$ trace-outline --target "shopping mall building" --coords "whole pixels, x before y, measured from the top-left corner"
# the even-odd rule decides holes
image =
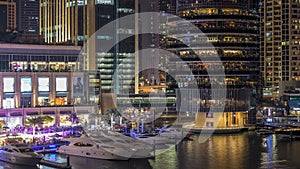
[[[88,113],[98,110],[99,93],[99,89],[95,83],[99,83],[99,78],[96,72],[83,72],[80,57],[81,47],[70,46],[36,45],[14,44],[0,44],[0,119],[5,120],[8,127],[13,127],[17,125],[25,125],[26,117],[42,115],[48,115],[54,118],[53,124],[60,125],[66,125],[70,124],[68,118],[71,112],[76,112],[82,121],[88,121]]]

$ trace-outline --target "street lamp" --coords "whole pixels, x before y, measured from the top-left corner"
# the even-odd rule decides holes
[[[153,109],[153,116],[152,125],[152,129],[155,130],[155,109]]]

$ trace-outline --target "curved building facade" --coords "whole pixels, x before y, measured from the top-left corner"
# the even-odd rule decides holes
[[[171,67],[176,68],[176,85],[182,90],[189,87],[196,81],[199,88],[201,98],[190,105],[197,105],[198,113],[196,122],[196,126],[205,127],[223,127],[240,126],[246,123],[249,123],[248,114],[251,104],[255,102],[255,98],[259,96],[258,92],[259,66],[259,57],[258,36],[259,36],[257,7],[255,1],[245,0],[207,0],[203,1],[193,0],[178,0],[177,15],[191,22],[201,30],[205,34],[198,34],[192,31],[189,35],[177,34],[185,27],[178,24],[175,29],[171,29],[170,33],[176,40],[172,39],[167,42],[167,48],[181,58],[181,62],[169,60]],[[211,83],[225,83],[228,90],[225,101],[211,100]],[[219,82],[209,78],[207,71],[217,69],[214,57],[220,57],[226,75],[225,82]],[[221,102],[225,102],[225,108],[224,112],[215,112],[218,113],[224,113],[221,121],[217,124],[213,114],[207,113],[210,107],[222,104]],[[191,69],[194,76],[184,73]],[[200,60],[198,56],[206,59]],[[210,43],[214,47],[208,47]],[[214,74],[213,78],[219,75]]]

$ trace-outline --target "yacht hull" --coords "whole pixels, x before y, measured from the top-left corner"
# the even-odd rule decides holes
[[[105,131],[98,131],[98,133],[95,133],[90,135],[91,139],[100,144],[101,145],[106,145],[115,147],[119,149],[119,150],[126,151],[126,156],[130,156],[130,158],[147,158],[152,157],[151,152],[153,151],[153,147],[152,145],[127,136],[121,135],[123,134],[113,132]]]
[[[112,146],[99,145],[88,137],[81,137],[79,138],[71,138],[66,140],[71,142],[70,143],[69,145],[60,146],[57,150],[56,152],[60,153],[61,154],[65,154],[73,156],[78,156],[82,157],[98,159],[113,160],[127,160],[133,155],[121,149],[116,148]]]
[[[1,152],[0,153],[0,160],[3,161],[8,162],[14,164],[30,166],[35,166],[41,161],[42,157],[37,157],[21,156],[17,156],[19,155],[8,153],[3,151]]]
[[[64,154],[74,156],[76,156],[88,158],[100,159],[109,160],[127,160],[130,158],[126,157],[123,157],[109,152],[103,151],[98,151],[94,150],[97,148],[85,149],[78,149],[70,148],[66,146],[62,146],[55,152],[58,152],[60,154]]]

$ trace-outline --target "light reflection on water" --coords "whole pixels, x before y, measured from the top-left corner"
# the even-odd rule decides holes
[[[197,140],[198,136],[193,137],[194,141],[184,141],[176,147],[175,146],[166,152],[158,156],[154,159],[137,159],[126,161],[117,161],[99,160],[76,157],[71,157],[70,161],[73,169],[152,169],[226,169],[275,169],[285,168],[292,169],[300,168],[300,162],[299,158],[300,154],[300,141],[291,142],[288,140],[284,141],[278,139],[278,136],[274,135],[262,138],[250,132],[249,133],[245,133],[229,135],[214,135],[205,142],[200,144]],[[54,159],[60,159],[65,157],[63,156],[55,154],[47,157]],[[41,167],[44,169],[47,167]]]
[[[259,148],[254,146],[256,146],[256,140],[253,141],[250,135],[239,134],[237,135],[215,135],[210,138],[205,142],[201,144],[197,142],[198,136],[195,136],[193,141],[184,142],[178,146],[177,150],[177,156],[179,164],[174,168],[187,168],[191,169],[195,168],[199,169],[203,168],[204,169],[219,169],[228,168],[233,169],[235,168],[240,169],[248,166],[250,168],[258,168],[255,164],[248,162],[252,160],[259,161],[259,156],[253,154],[253,158],[248,153],[255,153],[255,151],[251,152],[251,150]],[[155,163],[154,168],[159,169],[161,164]]]

